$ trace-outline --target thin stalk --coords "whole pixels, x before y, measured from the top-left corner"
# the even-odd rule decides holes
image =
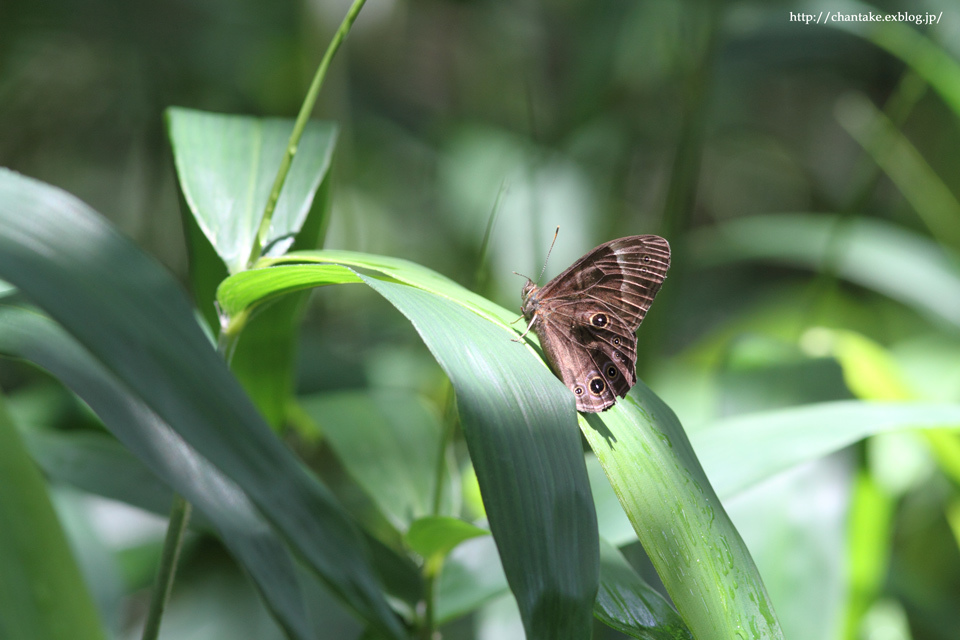
[[[185,531],[190,517],[192,507],[181,495],[175,494],[171,508],[170,519],[165,538],[158,572],[142,637],[143,640],[157,640],[162,616],[171,592]]]
[[[446,474],[446,452],[456,427],[455,418],[455,398],[452,384],[448,380],[442,425],[443,430],[441,436],[436,467],[434,490],[431,514],[435,516],[439,515],[443,496],[444,479]],[[425,563],[423,572],[424,586],[423,613],[419,621],[418,637],[422,640],[437,640],[440,636],[435,628],[436,622],[435,612],[436,586],[443,563],[441,558],[437,563],[429,559]]]
[[[307,123],[312,112],[330,64],[335,54],[346,37],[366,0],[354,0],[346,15],[334,35],[319,65],[297,117],[295,124],[265,207],[258,232],[247,263],[252,265],[260,256],[270,228],[274,212],[291,165]]]
[[[441,438],[439,446],[431,514],[439,515],[443,494],[444,480],[446,473],[446,452],[455,429],[454,394],[452,384],[447,381],[447,391],[443,417]]]
[[[424,588],[424,594],[426,606],[422,624],[420,630],[420,636],[421,640],[435,640],[436,636],[435,627],[435,608],[434,604],[435,596],[434,592],[437,579],[437,575],[427,575]]]
[[[508,189],[505,181],[502,182],[493,206],[489,215],[483,239],[481,245],[477,268],[475,272],[474,281],[475,287],[478,292],[482,292],[488,280],[488,266],[487,262],[490,241],[497,217],[500,211],[503,198]]]

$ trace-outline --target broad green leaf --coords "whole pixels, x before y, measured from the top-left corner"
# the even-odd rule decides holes
[[[874,219],[858,219],[841,224],[836,216],[817,214],[777,214],[741,218],[693,233],[690,244],[692,253],[706,266],[745,260],[761,260],[819,270],[831,259],[838,276],[882,294],[954,326],[960,326],[960,259],[930,239],[889,223]]]
[[[410,261],[384,256],[345,251],[323,250],[325,251],[304,251],[292,252],[278,258],[266,258],[258,262],[257,266],[282,265],[307,262],[330,265],[336,264],[378,272],[389,278],[433,293],[474,311],[482,317],[507,327],[518,315],[501,307],[432,270]],[[233,285],[228,285],[234,278],[227,280],[218,292],[218,298]]]
[[[497,550],[496,544],[492,537],[478,537],[466,541],[455,548],[445,560],[440,575],[437,590],[436,616],[438,623],[442,624],[474,611],[483,605],[508,592],[509,588]]]
[[[174,493],[144,465],[116,440],[105,434],[88,431],[60,431],[52,429],[28,429],[23,435],[30,453],[48,478],[74,486],[88,492],[132,505],[166,517],[169,512]],[[198,519],[204,519],[203,513],[199,513],[192,520],[192,526],[196,526]],[[5,321],[9,321],[9,310],[0,310]]]
[[[219,321],[213,305],[216,287],[224,277],[245,267],[275,175],[294,121],[231,116],[173,108],[168,111],[169,133],[183,193],[185,231],[190,249],[191,288],[196,302],[212,327],[217,327]],[[293,393],[293,372],[298,332],[305,296],[290,296],[264,310],[246,327],[232,354],[231,369],[271,425],[280,426]],[[329,214],[329,179],[327,175],[336,139],[336,127],[330,123],[309,123],[272,219],[270,241],[284,238],[271,247],[270,253],[277,256],[288,248],[314,249]]]
[[[287,420],[287,412],[293,401],[295,382],[294,378],[301,323],[309,294],[285,296],[257,314],[246,326],[230,360],[230,368],[272,426],[279,427]],[[330,178],[328,174],[322,182],[313,206],[293,245],[292,249],[314,249],[322,242],[330,212]],[[216,288],[209,290],[209,304],[214,301]]]
[[[581,429],[602,465],[627,515],[681,616],[697,639],[715,639],[737,637],[783,638],[769,598],[748,550],[729,519],[704,472],[676,416],[643,382],[639,382],[626,397],[602,414],[581,415]]]
[[[0,398],[0,524],[0,638],[41,640],[99,640],[106,637],[93,600],[84,582],[48,496],[46,484],[32,460],[6,410],[4,402]]]
[[[235,346],[230,362],[230,368],[266,420],[275,428],[282,425],[286,417],[287,408],[294,395],[294,373],[299,327],[306,301],[306,295],[290,295],[260,310],[247,324]]]
[[[323,394],[301,399],[301,406],[317,424],[353,479],[360,485],[398,531],[405,532],[413,521],[431,514],[436,490],[436,471],[441,450],[441,427],[438,416],[423,400],[400,392],[386,392],[370,393],[358,391]]]
[[[229,278],[222,283],[218,291],[217,298],[222,311],[229,316],[236,316],[242,312],[248,312],[256,306],[289,293],[324,285],[363,282],[358,275],[338,264],[329,264],[321,265],[294,265],[260,268],[241,272]]]
[[[601,541],[601,580],[595,608],[595,616],[609,626],[640,640],[694,640],[681,618],[662,596],[639,577],[616,547],[605,541]]]
[[[331,269],[329,265],[342,264],[377,272],[389,280],[360,277],[407,316],[454,384],[466,439],[477,474],[486,510],[510,586],[517,598],[529,638],[587,637],[597,582],[598,561],[596,521],[580,444],[575,428],[572,395],[527,348],[510,340],[516,334],[505,326],[512,314],[428,269],[407,261],[342,251],[297,252],[281,258],[261,261],[258,265],[311,261],[327,267],[291,266],[277,267],[282,289],[291,290],[349,281],[347,268]],[[237,312],[273,295],[273,269],[257,269],[226,279],[217,293],[222,305]]]
[[[0,306],[0,352],[17,355],[49,371],[86,401],[123,443],[155,474],[166,481],[198,508],[214,526],[225,544],[257,583],[267,603],[284,627],[298,640],[314,638],[315,631],[309,608],[310,594],[324,591],[314,574],[308,573],[242,490],[181,439],[159,416],[130,394],[123,385],[85,350],[48,319],[34,312]],[[105,495],[138,500],[142,495],[116,495],[116,488]],[[86,478],[84,488],[95,490],[100,486]],[[146,508],[153,506],[152,502],[133,503]],[[143,470],[134,474],[143,478]],[[135,466],[129,462],[125,466],[129,469]]]
[[[200,227],[231,273],[243,270],[246,266],[278,166],[286,149],[293,124],[292,120],[251,117],[210,113],[180,108],[169,108],[166,113],[174,158],[184,197]],[[330,165],[338,129],[334,123],[310,122],[305,130],[276,208],[265,246],[268,255],[280,255],[293,244],[293,238],[307,219],[317,191]]]
[[[139,460],[118,442],[107,434],[90,432],[63,432],[46,429],[29,429],[24,434],[25,443],[47,477],[92,493],[129,504],[162,516],[168,515],[173,492]],[[200,509],[191,517],[190,526],[194,529],[217,531],[218,527],[226,532],[222,537],[266,593],[268,602],[273,594],[283,603],[293,602],[290,598],[310,598],[302,593],[284,591],[287,583],[292,583],[297,576],[287,573],[290,562],[264,556],[270,563],[262,567],[259,555],[251,552],[257,547],[247,545],[249,541],[283,555],[290,555],[285,546],[258,513],[254,515],[261,520],[255,528],[258,532],[255,537],[235,530],[232,525],[230,505],[248,503],[242,493],[224,496],[227,509],[215,527]],[[366,536],[373,563],[388,592],[412,606],[422,598],[419,568],[372,537]],[[323,599],[328,599],[319,583],[312,575],[303,573],[300,579],[302,589]],[[289,612],[280,607],[277,614],[286,627],[297,629],[304,621],[282,619]],[[151,581],[155,573],[152,564],[148,571]]]
[[[480,536],[489,535],[488,531],[463,520],[456,518],[444,516],[429,516],[417,520],[413,523],[406,535],[406,540],[411,549],[429,562],[434,560],[443,558],[464,541]]]
[[[275,438],[197,325],[190,304],[168,274],[117,233],[89,208],[60,190],[4,170],[0,172],[0,274],[60,323],[131,396],[151,411],[164,427],[158,434],[145,429],[149,419],[131,423],[103,420],[138,457],[174,455],[187,445],[238,486],[286,540],[347,604],[394,638],[404,634],[383,597],[356,528],[325,487]],[[198,491],[186,491],[195,480],[184,467],[163,477],[191,500]],[[17,339],[28,340],[30,334],[22,333]]]
[[[528,638],[588,638],[599,572],[597,526],[580,443],[573,421],[573,399],[562,384],[521,345],[510,343],[511,334],[449,299],[410,286],[364,277],[365,281],[407,316],[453,383],[467,444],[477,473],[490,526],[496,540],[507,578],[518,603]]]
[[[853,472],[852,456],[831,456],[795,467],[722,502],[751,552],[776,609],[785,638],[837,638],[845,606],[850,567],[847,560],[850,496]]]
[[[718,493],[726,498],[796,464],[828,455],[868,436],[889,431],[916,428],[960,428],[960,405],[920,403],[837,401],[746,415],[718,421],[700,429],[691,438],[700,459]]]
[[[679,461],[667,451],[657,461],[660,476],[642,472],[649,467],[649,449],[636,435],[642,430],[647,441],[687,444],[681,428],[670,410],[658,411],[656,420],[666,420],[670,439],[658,440],[655,428],[625,401],[614,409],[592,419],[605,431],[617,427],[616,447],[597,437],[595,427],[581,425],[615,487],[630,486],[634,494],[628,495],[618,490],[620,501],[651,554],[663,560],[656,566],[694,634],[706,637],[756,628],[777,638],[780,632],[761,581],[746,550],[715,497],[711,500],[707,481],[688,447]],[[390,298],[411,320],[457,387],[453,364],[463,367],[461,384],[470,388],[471,396],[458,391],[461,411],[466,423],[463,398],[476,395],[485,408],[521,389],[532,404],[540,392],[531,382],[515,383],[516,371],[544,373],[551,382],[557,382],[538,361],[519,359],[508,367],[493,369],[487,360],[518,355],[501,343],[513,333],[504,330],[513,315],[431,271],[405,261],[352,252],[299,252],[269,262],[273,264],[308,260],[323,264],[340,263],[379,272],[391,280],[414,285],[417,289],[361,276],[376,290],[403,293],[416,300],[409,306],[401,306],[403,300]],[[488,457],[501,462],[509,446],[472,438],[468,427],[466,433],[494,536],[500,548],[503,565],[529,630],[529,611],[518,590],[511,557],[498,530],[500,523],[492,512],[491,487],[484,482],[489,476],[474,448],[476,442],[491,448]],[[722,553],[705,556],[708,561],[692,562],[681,571],[663,558],[701,558],[700,540],[706,537],[715,541]],[[244,305],[269,295],[269,284],[258,288],[250,286]],[[678,538],[653,533],[659,526],[668,531],[684,524],[689,535]],[[251,283],[236,276],[225,281],[218,294],[222,300],[233,291],[235,281]],[[314,284],[329,283],[347,277],[319,271]],[[296,272],[295,287],[305,286],[309,277],[306,270]],[[645,529],[642,522],[655,504],[658,516]],[[270,274],[253,271],[243,277],[268,279]],[[550,404],[554,411],[570,398],[560,387],[565,399]],[[516,474],[505,470],[498,478],[501,484]],[[745,595],[727,602],[728,589]],[[700,514],[692,525],[682,518]],[[684,509],[670,509],[676,502],[683,502]],[[444,349],[432,345],[441,337]],[[650,496],[648,503],[638,498],[640,494]],[[451,363],[444,360],[453,354],[458,357]],[[707,593],[720,600],[708,602]],[[646,390],[654,403],[663,404]],[[554,468],[563,468],[563,463],[554,461]],[[690,475],[698,479],[691,485]]]

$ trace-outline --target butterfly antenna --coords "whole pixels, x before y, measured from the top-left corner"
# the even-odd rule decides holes
[[[538,277],[536,282],[539,282],[543,275],[545,271],[549,258],[558,236],[559,230],[559,226],[557,226],[555,232],[554,237],[552,241],[549,249],[542,269]]]

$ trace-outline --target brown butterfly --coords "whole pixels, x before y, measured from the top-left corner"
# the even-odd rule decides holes
[[[529,277],[522,290],[522,314],[529,323],[521,338],[531,329],[537,334],[546,359],[552,370],[576,396],[576,406],[579,411],[593,413],[608,410],[636,384],[636,332],[664,280],[670,264],[670,246],[664,238],[654,235],[624,237],[604,243],[586,254],[565,271],[540,289]]]

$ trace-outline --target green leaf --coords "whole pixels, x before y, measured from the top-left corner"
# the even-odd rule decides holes
[[[696,638],[728,638],[740,635],[768,638],[783,637],[769,598],[748,550],[728,517],[702,469],[676,416],[643,382],[638,382],[629,395],[604,413],[581,416],[581,429],[601,463],[627,515],[681,616]]]
[[[882,593],[889,563],[895,518],[896,499],[865,472],[861,472],[856,479],[851,498],[852,507],[849,514],[847,555],[846,562],[849,568],[849,583],[844,624],[844,636],[856,638],[866,612]]]
[[[526,347],[509,341],[516,334],[506,326],[512,314],[432,271],[409,261],[342,251],[294,252],[281,258],[261,261],[259,265],[309,261],[324,265],[341,264],[375,271],[389,280],[360,277],[407,316],[454,384],[466,440],[477,474],[486,510],[510,586],[516,596],[529,638],[579,638],[588,636],[599,571],[596,520],[580,443],[575,427],[572,395]],[[217,293],[222,305],[236,312],[273,295],[273,269],[257,269],[227,278]],[[302,266],[277,268],[287,291],[349,280],[348,270]]]
[[[240,487],[273,526],[346,603],[393,637],[403,637],[402,629],[384,599],[355,526],[327,490],[270,431],[200,329],[182,292],[163,270],[115,232],[97,214],[67,193],[2,169],[0,173],[0,273],[54,318],[88,351],[98,364],[154,417],[131,422],[104,419],[118,438],[141,458],[156,457],[178,459],[182,449],[194,451]],[[204,490],[187,464],[169,466],[164,478],[192,501]],[[15,339],[33,349],[43,350],[29,332],[19,332]],[[110,398],[102,409],[117,410],[117,400]],[[156,422],[156,431],[145,428]]]
[[[443,558],[461,543],[475,537],[488,535],[489,531],[457,518],[442,516],[429,516],[415,521],[406,535],[406,540],[411,549],[428,561],[438,558]]]
[[[562,384],[521,345],[510,343],[511,333],[483,319],[460,304],[416,288],[364,277],[365,281],[409,318],[453,383],[467,444],[477,473],[490,526],[497,543],[506,576],[519,606],[528,638],[587,638],[590,632],[590,617],[598,581],[598,540],[595,516],[579,439],[573,423],[573,399]]]
[[[0,307],[0,351],[22,357],[47,370],[79,395],[117,436],[149,469],[183,495],[209,519],[226,545],[259,586],[267,604],[292,636],[304,640],[316,636],[309,608],[311,595],[325,591],[314,574],[305,570],[287,545],[237,485],[181,439],[168,424],[135,397],[99,362],[46,317],[23,309]],[[99,487],[88,476],[83,479],[86,488],[95,490]],[[137,499],[141,494],[125,494],[115,496]],[[142,469],[132,475],[143,477]],[[149,508],[153,503],[136,504]],[[117,494],[115,488],[106,495]],[[135,467],[128,462],[127,469]]]
[[[748,546],[776,608],[786,638],[837,638],[841,625],[850,568],[847,552],[852,482],[852,456],[831,456],[781,473],[765,482],[724,501],[724,505]]]
[[[483,605],[508,592],[509,588],[493,537],[478,537],[469,540],[458,546],[448,555],[441,570],[437,592],[436,616],[438,623],[443,624],[468,613],[475,611]]]
[[[705,267],[745,260],[761,260],[818,270],[829,260],[835,258],[833,265],[839,277],[887,296],[937,319],[960,327],[960,260],[930,239],[892,224],[874,219],[855,219],[839,227],[840,220],[836,216],[817,214],[775,214],[740,218],[694,233],[691,237],[690,248]]]
[[[601,581],[594,612],[597,618],[611,627],[640,640],[694,640],[692,636],[680,617],[661,595],[640,578],[616,547],[601,540]]]
[[[102,433],[87,431],[60,431],[52,429],[29,429],[24,434],[24,440],[34,459],[48,477],[91,493],[129,504],[163,516],[168,515],[174,492],[115,439]],[[4,309],[0,311],[5,326],[12,322],[9,310]],[[193,518],[192,526],[197,526],[197,518]]]
[[[209,113],[181,108],[169,108],[166,114],[176,168],[185,200],[203,232],[231,274],[243,270],[249,257],[276,172],[284,153],[294,124],[292,120],[274,119]],[[265,246],[271,247],[266,255],[280,255],[292,245],[293,238],[307,219],[317,191],[330,165],[338,129],[334,123],[310,122],[305,130],[272,219],[270,231]]]
[[[320,265],[295,265],[253,269],[235,274],[222,282],[217,293],[217,300],[223,312],[230,316],[235,316],[256,306],[289,293],[326,285],[345,283],[358,283],[362,281],[356,273],[338,264]]]
[[[405,532],[413,521],[431,514],[436,488],[436,471],[439,460],[441,443],[441,427],[438,417],[423,400],[400,392],[383,391],[378,393],[356,392],[330,393],[303,398],[300,405],[319,426],[349,474],[364,490],[398,531]]]
[[[475,312],[482,317],[502,325],[507,329],[510,322],[516,319],[517,314],[507,310],[428,268],[410,261],[384,256],[345,251],[323,250],[325,251],[302,251],[292,252],[278,258],[267,258],[258,262],[258,266],[282,265],[309,262],[328,265],[343,265],[377,272],[390,279],[416,287],[448,299]],[[218,292],[218,298],[232,287],[232,277],[226,281]],[[333,281],[319,284],[333,284]]]
[[[647,547],[668,589],[695,635],[731,634],[743,629],[759,629],[775,638],[781,634],[761,581],[747,551],[712,492],[674,415],[641,384],[643,396],[658,407],[653,424],[627,400],[601,416],[590,417],[604,433],[617,430],[616,447],[605,441],[592,426],[582,425],[639,537]],[[323,264],[338,262],[379,272],[388,282],[362,276],[368,284],[388,297],[411,321],[455,384],[467,437],[490,522],[510,584],[530,635],[532,603],[521,595],[531,587],[515,575],[515,563],[538,566],[520,550],[516,538],[529,538],[523,522],[499,520],[495,510],[504,510],[501,495],[511,502],[532,501],[544,490],[517,476],[534,456],[512,464],[503,464],[514,449],[531,453],[544,437],[511,445],[499,440],[507,435],[518,438],[516,426],[507,434],[495,431],[492,438],[482,438],[469,428],[472,409],[496,424],[504,422],[496,413],[506,398],[527,405],[528,421],[548,409],[556,417],[546,424],[562,422],[563,407],[573,415],[570,395],[540,362],[520,356],[529,353],[503,344],[514,332],[505,330],[512,314],[423,267],[405,261],[353,253],[324,251],[289,254],[268,264],[310,260]],[[269,274],[256,271],[226,280],[218,293],[222,301],[240,281],[249,284],[255,278],[269,279]],[[268,282],[257,288],[249,287],[246,305],[270,294]],[[347,276],[326,270],[317,274],[315,284],[326,284]],[[552,473],[575,467],[548,453]],[[307,286],[310,273],[305,269],[296,272],[295,287]],[[702,539],[711,539],[717,553],[707,554],[700,548]],[[686,536],[665,536],[660,532],[685,527]],[[556,400],[545,399],[548,385],[558,385]],[[686,558],[689,564],[680,571],[669,559]],[[502,470],[495,473],[484,465],[497,461]],[[732,604],[725,599],[728,591],[738,593]],[[681,458],[665,442],[685,450]],[[651,467],[651,451],[659,446],[658,456]],[[553,508],[554,517],[573,518]],[[511,514],[527,511],[509,504]],[[584,463],[577,446],[577,468]],[[656,466],[657,475],[645,471]],[[632,495],[620,490],[628,485]],[[670,434],[660,439],[661,429]],[[395,280],[418,288],[401,286]],[[658,516],[649,520],[648,511]],[[532,625],[539,632],[544,625]]]
[[[734,417],[710,424],[692,435],[692,441],[709,476],[721,496],[731,496],[779,472],[802,462],[823,457],[871,435],[884,432],[912,428],[960,428],[960,405],[916,403],[837,401]]]
[[[168,110],[169,132],[186,208],[184,225],[190,249],[191,282],[194,299],[213,328],[219,325],[213,304],[216,287],[228,273],[245,268],[276,171],[295,122],[213,114],[175,108]],[[245,330],[231,357],[231,369],[268,421],[276,427],[282,423],[293,392],[293,373],[299,325],[305,297],[290,297],[261,311]],[[311,122],[306,129],[272,221],[270,240],[285,239],[273,245],[271,253],[276,256],[290,247],[296,234],[295,249],[314,249],[329,216],[329,181],[327,175],[336,139],[336,127],[330,123]]]
[[[0,638],[28,638],[32,640],[103,639],[105,635],[93,600],[85,585],[49,498],[45,482],[30,457],[6,410],[5,403],[0,397],[0,524],[0,628]]]
[[[286,417],[287,408],[294,395],[294,369],[300,326],[306,301],[306,295],[293,295],[277,301],[258,312],[246,325],[237,342],[230,361],[230,368],[266,420],[276,428],[282,425]]]

